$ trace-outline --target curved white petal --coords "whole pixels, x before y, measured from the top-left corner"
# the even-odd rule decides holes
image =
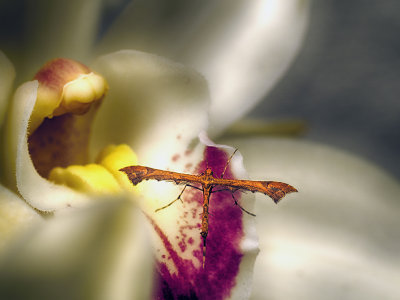
[[[307,26],[309,0],[242,0],[233,2],[229,0],[217,1],[181,1],[145,0],[133,2],[104,39],[99,48],[103,51],[110,51],[122,48],[131,48],[154,53],[175,59],[194,68],[203,74],[209,82],[212,102],[210,116],[210,134],[215,135],[249,111],[267,93],[286,70],[299,49]]]
[[[400,251],[399,236],[400,220],[399,183],[376,167],[350,154],[321,145],[290,140],[266,139],[243,139],[226,141],[238,147],[244,156],[247,169],[254,179],[267,179],[287,182],[298,188],[299,193],[291,194],[277,206],[260,196],[256,200],[256,210],[261,252],[256,262],[253,294],[251,299],[263,299],[267,296],[271,298],[284,299],[398,299],[400,295],[398,287],[400,264],[398,257]]]
[[[153,268],[150,246],[144,218],[130,200],[112,199],[104,201],[97,199],[96,203],[83,209],[71,209],[33,227],[19,240],[12,245],[7,253],[2,256],[0,262],[0,298],[5,299],[138,299],[149,299],[151,291]]]
[[[40,215],[23,200],[9,190],[4,187],[0,185],[0,253],[2,253],[9,243],[15,239],[25,230],[29,228],[35,224],[35,222],[40,222],[42,219]]]
[[[53,184],[39,175],[34,167],[29,154],[27,142],[27,132],[29,120],[36,100],[38,84],[37,80],[22,84],[16,91],[12,100],[7,116],[7,120],[5,125],[3,149],[5,153],[3,168],[7,186],[19,192],[24,199],[33,207],[42,211],[51,211],[67,207],[84,205],[88,200],[87,196],[76,192],[66,187]]]
[[[98,24],[101,11],[102,0],[86,0],[88,1],[74,0],[67,1],[59,0],[39,0],[32,2],[28,1],[25,8],[27,12],[26,25],[26,31],[30,33],[26,35],[26,43],[23,45],[19,45],[23,50],[20,61],[18,61],[18,78],[24,80],[30,79],[43,64],[49,60],[59,57],[65,57],[84,61],[91,57],[91,50],[97,36]]]
[[[12,64],[6,56],[1,50],[0,52],[0,129],[3,123],[5,111],[7,107],[9,96],[11,93],[11,88],[12,88],[15,76],[15,70]]]
[[[172,156],[183,155],[192,141],[197,142],[197,136],[199,132],[207,127],[207,107],[209,98],[206,84],[200,75],[186,67],[157,56],[136,51],[125,50],[110,54],[99,58],[92,68],[104,76],[109,83],[110,89],[100,109],[96,118],[93,130],[93,145],[92,149],[95,153],[103,147],[111,143],[128,143],[138,155],[140,164],[161,168],[166,168],[171,162]]]

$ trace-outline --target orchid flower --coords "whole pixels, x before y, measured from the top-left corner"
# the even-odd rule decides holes
[[[16,242],[28,245],[23,250],[13,244],[4,250],[2,284],[8,296],[19,295],[13,286],[27,281],[27,289],[21,292],[41,295],[43,288],[42,282],[53,282],[56,288],[47,296],[58,297],[60,292],[70,298],[81,297],[86,286],[76,285],[75,281],[90,281],[88,294],[97,299],[101,294],[128,297],[145,295],[149,287],[152,297],[165,299],[187,297],[226,299],[244,299],[250,296],[252,272],[257,246],[253,220],[243,214],[235,205],[230,195],[222,192],[215,196],[213,228],[208,238],[207,263],[202,268],[198,222],[201,205],[201,194],[192,192],[184,193],[184,206],[177,205],[156,214],[154,209],[165,204],[160,199],[172,199],[180,190],[170,184],[141,184],[136,191],[117,170],[126,165],[139,163],[148,166],[178,171],[199,172],[207,165],[220,175],[227,162],[227,153],[204,137],[200,140],[207,145],[198,144],[197,135],[207,128],[209,99],[207,84],[201,75],[181,65],[156,56],[137,51],[125,50],[102,56],[91,63],[91,69],[71,59],[53,59],[37,70],[33,81],[22,83],[9,98],[10,92],[5,88],[8,109],[3,127],[2,168],[2,183],[15,194],[14,200],[32,215],[33,226],[22,213],[7,224],[23,235]],[[144,275],[142,280],[137,278],[140,269],[153,269],[146,256],[146,242],[141,242],[138,221],[124,222],[121,231],[119,222],[134,214],[134,208],[122,200],[113,205],[105,204],[97,198],[115,199],[124,196],[141,208],[147,218],[141,231],[152,232],[154,255],[156,259],[154,282]],[[243,3],[235,9],[221,26],[227,28],[239,20],[239,24],[255,19],[266,22],[268,9],[263,1],[254,6]],[[24,81],[24,74],[34,73],[31,68],[39,62],[52,56],[64,55],[66,48],[54,43],[25,55],[24,69],[17,65],[18,81]],[[265,35],[260,41],[268,45],[271,35],[265,34],[273,29],[287,30],[287,23],[271,19],[268,26],[254,22],[250,29],[241,33],[243,40]],[[275,81],[295,54],[301,39],[297,38],[292,45],[280,47],[289,51],[280,57],[284,62],[279,72],[271,72],[271,82]],[[241,155],[236,155],[226,170],[225,176],[246,176],[241,165]],[[305,24],[303,14],[307,7],[278,6],[278,14],[298,15],[300,24]],[[259,69],[259,64],[269,52],[262,51],[242,61],[242,68]],[[103,237],[93,228],[96,221],[84,221],[85,218],[105,221],[112,228]],[[72,276],[82,262],[95,267],[78,278]],[[93,248],[88,242],[116,248],[104,261],[106,253]],[[232,59],[244,50],[232,37],[228,42],[236,52]],[[6,214],[12,214],[11,203],[8,198],[4,206]],[[233,112],[222,118],[231,122],[239,116]],[[224,10],[219,7],[209,19],[217,18]],[[254,81],[260,94],[264,92],[260,82]],[[73,287],[67,294],[61,288],[67,284]],[[144,284],[142,289],[138,288],[143,279],[154,284]],[[152,51],[159,54],[167,48],[161,47]],[[130,279],[140,283],[133,285],[126,284]],[[88,136],[90,128],[93,132],[89,146]],[[42,216],[47,213],[53,214],[44,221]],[[250,207],[252,202],[241,197],[243,201]],[[60,280],[51,280],[54,271]],[[35,228],[27,235],[26,226]],[[248,98],[254,103],[258,100],[258,96]],[[115,235],[115,245],[108,245]],[[216,59],[221,50],[214,49]],[[264,70],[267,76],[270,71],[264,65]],[[3,55],[4,64],[11,65]],[[297,36],[302,37],[303,25]],[[51,35],[52,28],[44,27]],[[133,213],[123,213],[128,208]],[[92,279],[93,273],[101,274]],[[68,41],[68,33],[62,45]],[[119,256],[121,252],[131,254]],[[215,40],[207,43],[216,45]],[[234,98],[231,104],[239,102]],[[228,112],[220,108],[221,113]]]
[[[93,72],[81,63],[66,59],[55,59],[43,66],[35,76],[36,80],[22,84],[16,91],[11,101],[4,127],[3,146],[4,184],[19,194],[26,203],[44,213],[51,213],[55,216],[44,229],[32,234],[34,240],[25,242],[34,248],[38,240],[42,242],[48,237],[73,235],[72,245],[81,244],[94,237],[78,235],[79,240],[63,226],[67,221],[61,218],[72,211],[79,216],[89,205],[94,212],[104,213],[97,203],[100,196],[117,199],[119,194],[124,194],[140,207],[147,219],[141,222],[151,224],[153,236],[154,254],[157,264],[152,295],[157,298],[180,297],[193,294],[203,297],[211,290],[216,297],[223,299],[231,296],[237,298],[248,297],[250,290],[249,285],[239,286],[235,284],[240,272],[244,278],[250,277],[257,246],[255,236],[251,229],[251,221],[240,217],[241,211],[236,209],[227,196],[221,193],[216,198],[219,203],[211,213],[220,216],[214,223],[222,228],[210,234],[207,267],[203,268],[201,262],[200,239],[198,223],[201,206],[201,195],[194,193],[184,193],[185,205],[172,207],[157,214],[154,209],[165,204],[159,200],[179,194],[177,188],[168,184],[142,184],[138,193],[144,197],[143,201],[138,200],[127,178],[118,170],[122,167],[138,163],[164,169],[196,171],[201,169],[202,146],[192,146],[196,135],[206,124],[206,107],[208,95],[204,79],[190,69],[156,56],[135,51],[121,51],[100,58],[93,66],[101,73]],[[147,261],[136,257],[137,253],[145,254],[150,251],[136,251],[130,247],[146,244],[140,241],[121,243],[122,235],[117,234],[117,250],[105,261],[116,260],[116,265]],[[93,149],[101,148],[95,161],[89,164],[87,156],[89,126],[93,121],[93,114],[101,107],[106,113],[106,118],[99,114],[99,127],[94,126],[94,130],[103,133],[98,137],[94,134]],[[226,154],[203,138],[209,147],[204,151],[207,164],[220,174],[227,160]],[[134,213],[125,213],[130,206],[121,201],[119,206],[113,206],[116,216],[105,214],[103,222],[116,229],[121,230],[119,222]],[[2,270],[13,270],[26,252],[13,251],[7,255]],[[5,273],[2,285],[27,280],[25,273]],[[132,223],[124,222],[124,235],[127,241],[140,234],[133,232]],[[116,272],[113,265],[109,273],[100,276],[108,289],[109,282],[118,281],[112,276]],[[130,256],[122,262],[114,258],[128,243]],[[115,129],[120,128],[135,128],[144,122],[144,129],[136,135]],[[61,268],[64,281],[64,285],[69,283],[72,270]],[[239,169],[235,158],[225,175],[230,176]],[[56,252],[64,257],[75,257],[77,249],[75,245],[70,252]],[[27,262],[42,260],[29,250]],[[127,144],[101,146],[103,142],[119,142],[122,138]],[[49,279],[40,277],[33,282],[36,288]],[[111,113],[113,126],[101,129]],[[115,236],[115,231],[110,231],[111,236],[105,234],[106,243]],[[100,250],[90,249],[95,256],[103,256]],[[45,244],[47,250],[56,242],[52,240]],[[169,103],[169,109],[160,109],[163,103]],[[52,252],[45,257],[47,266],[51,257]],[[53,228],[48,234],[46,227],[59,228],[55,233]],[[111,290],[117,289],[120,285],[111,284]],[[4,296],[14,297],[12,291],[4,289],[10,293]],[[36,268],[38,273],[51,271]],[[135,289],[125,295],[137,294]],[[71,297],[76,293],[81,296],[77,291],[71,290]],[[105,294],[115,294],[106,289]],[[113,137],[108,136],[108,131],[112,131]],[[103,293],[97,289],[95,295]],[[147,231],[144,224],[141,231]],[[56,264],[50,260],[53,269]],[[126,275],[130,268],[121,274]],[[107,78],[107,83],[100,73]],[[81,280],[92,280],[85,277]]]
[[[258,222],[261,253],[255,265],[252,299],[279,298],[326,298],[326,286],[332,298],[347,297],[397,296],[393,286],[397,266],[393,258],[398,246],[394,240],[398,207],[395,198],[399,191],[398,183],[372,166],[346,154],[317,145],[288,140],[219,140],[224,144],[239,147],[252,178],[285,181],[297,187],[301,194],[289,198],[277,207],[270,206],[265,199],[258,198],[254,209],[250,197],[242,196],[241,203],[258,214],[256,219],[241,213],[230,196],[222,193],[212,200],[215,206],[214,237],[210,239],[206,269],[201,269],[198,224],[199,192],[185,192],[183,205],[178,202],[156,214],[154,210],[175,199],[181,189],[169,183],[144,183],[134,189],[117,170],[127,164],[139,164],[178,171],[199,172],[207,164],[220,172],[227,162],[227,153],[204,137],[198,143],[197,134],[203,130],[217,139],[230,124],[243,116],[267,92],[286,69],[299,47],[307,21],[307,1],[239,1],[233,6],[230,1],[193,3],[176,2],[173,10],[163,1],[134,1],[94,50],[88,51],[96,18],[87,18],[87,11],[98,11],[97,1],[70,1],[57,10],[64,12],[59,35],[50,26],[43,26],[31,38],[38,44],[17,62],[17,82],[29,80],[26,74],[34,74],[44,62],[54,57],[67,56],[90,62],[92,55],[125,48],[137,49],[177,59],[201,72],[210,86],[197,72],[163,58],[137,51],[120,51],[101,56],[89,65],[93,71],[76,62],[81,73],[58,85],[56,94],[65,100],[44,115],[35,106],[41,96],[45,99],[51,92],[40,92],[47,80],[25,82],[12,94],[14,68],[6,57],[1,55],[1,78],[0,111],[7,119],[3,125],[1,206],[3,243],[0,277],[3,290],[13,295],[23,285],[26,292],[38,297],[143,299],[150,297],[164,299],[178,298],[245,299],[250,296],[253,266],[257,248],[253,221]],[[79,113],[98,109],[95,119],[82,122],[92,126],[92,138],[90,142],[83,138],[65,146],[65,150],[81,149],[73,159],[78,165],[55,168],[51,164],[42,170],[42,135],[35,134],[45,118],[75,110]],[[239,154],[229,165],[228,176],[246,177]],[[45,46],[35,38],[44,31],[59,42]],[[380,275],[372,281],[372,273],[363,274],[354,284],[357,268],[368,271],[373,267]],[[341,217],[346,206],[349,220],[338,229],[335,217]],[[336,239],[324,246],[320,241],[329,234]],[[370,218],[379,218],[379,227],[368,227]],[[149,248],[154,250],[156,275],[152,273],[153,267]],[[376,235],[371,236],[359,228],[372,228]],[[387,244],[388,251],[377,247],[378,243]],[[56,67],[52,74],[57,77],[62,69]],[[50,131],[64,128],[49,124]],[[364,252],[364,245],[374,247],[370,252]],[[354,181],[360,171],[364,180]],[[48,136],[67,140],[56,133]],[[360,287],[366,283],[369,289],[360,291]],[[38,6],[42,9],[51,9],[52,5]],[[145,217],[137,212],[137,207],[141,208]],[[351,274],[348,265],[356,267]],[[172,15],[174,22],[165,22]],[[384,207],[377,199],[384,198]]]

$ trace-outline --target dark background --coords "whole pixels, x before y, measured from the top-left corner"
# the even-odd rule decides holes
[[[272,120],[287,119],[303,119],[309,127],[304,138],[343,149],[365,158],[381,166],[400,179],[400,17],[400,0],[368,1],[356,0],[346,1],[326,0],[312,2],[309,28],[302,50],[285,76],[263,102],[254,109],[250,116]]]

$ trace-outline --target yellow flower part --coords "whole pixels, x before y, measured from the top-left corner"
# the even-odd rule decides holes
[[[65,185],[80,192],[96,195],[107,194],[113,194],[121,192],[121,189],[117,181],[107,169],[100,165],[94,164],[90,164],[83,166],[77,165],[73,165],[66,168],[57,167],[52,170],[49,175],[49,180],[59,184]]]
[[[132,190],[134,188],[132,184],[129,180],[127,176],[119,170],[124,167],[138,164],[137,156],[129,146],[125,144],[120,145],[110,145],[103,149],[99,154],[96,161],[99,165],[100,164],[105,167],[114,177],[122,187],[128,190]]]
[[[136,155],[128,145],[123,144],[121,145],[111,145],[102,150],[97,159],[97,164],[79,165],[72,165],[65,168],[57,167],[51,170],[48,179],[58,184],[65,185],[80,192],[96,195],[119,193],[125,190],[132,191],[133,187],[126,176],[126,175],[119,171],[122,167],[138,164]]]
[[[62,101],[59,107],[54,111],[54,115],[58,115],[62,113],[69,112],[73,112],[78,113],[87,111],[87,105],[97,100],[101,99],[104,95],[108,88],[106,83],[103,77],[92,72],[88,74],[82,74],[75,80],[71,81],[64,85],[63,90]]]

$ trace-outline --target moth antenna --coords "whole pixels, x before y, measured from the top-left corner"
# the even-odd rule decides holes
[[[231,160],[235,154],[238,150],[237,147],[229,158],[227,162],[221,175],[221,178],[223,178],[229,164]]]

